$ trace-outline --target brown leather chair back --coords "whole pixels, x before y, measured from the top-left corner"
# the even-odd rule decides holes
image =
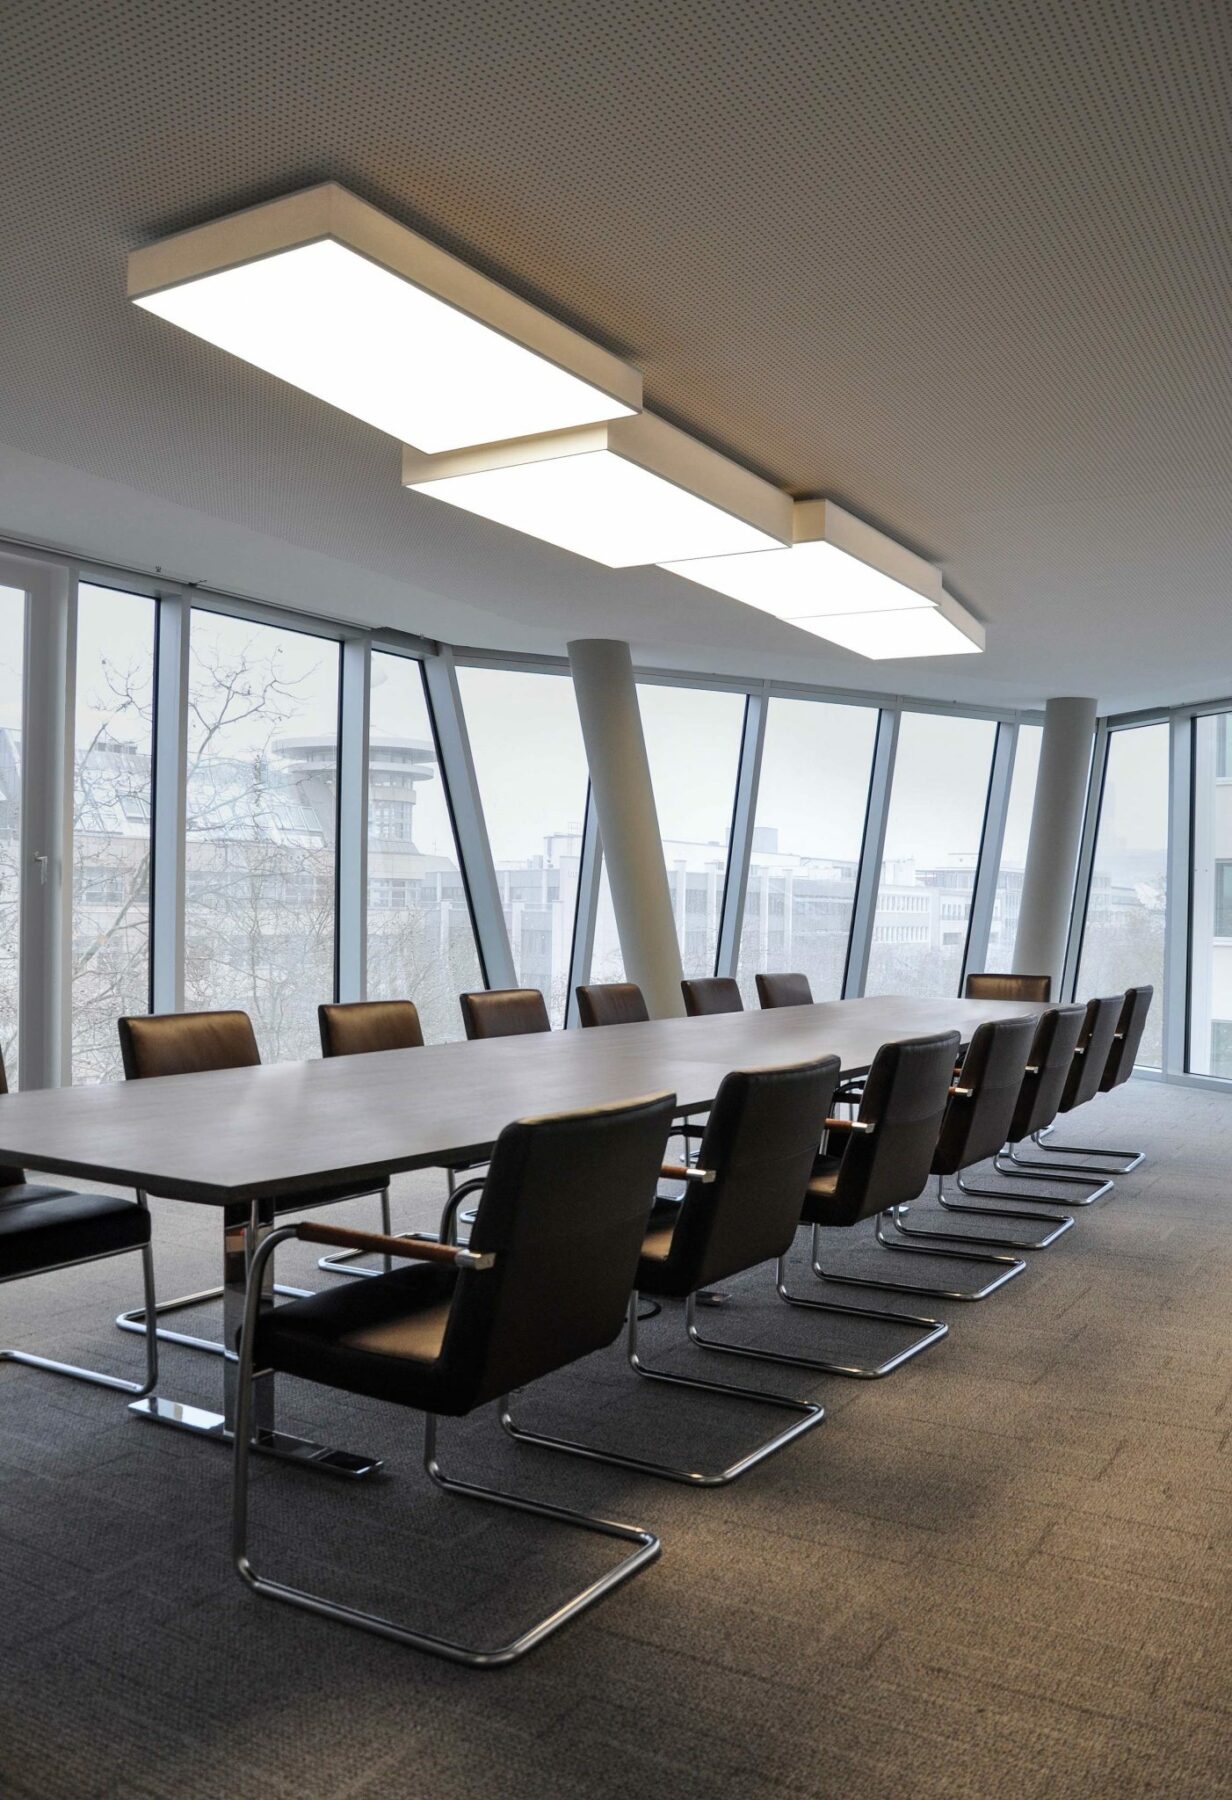
[[[124,1017],[117,1021],[125,1079],[137,1079],[256,1066],[261,1059],[249,1015],[237,1009],[194,1013]]]
[[[963,995],[967,999],[1048,1002],[1051,998],[1051,978],[1047,976],[983,973],[968,974]]]
[[[1006,1137],[1006,1143],[1016,1144],[1051,1124],[1056,1117],[1064,1087],[1074,1061],[1074,1053],[1086,1014],[1085,1006],[1074,1005],[1049,1009],[1037,1020],[1026,1072]]]
[[[1099,1091],[1124,1003],[1124,996],[1114,995],[1090,1000],[1058,1108],[1058,1112],[1068,1112],[1090,1100]]]
[[[1153,987],[1149,985],[1127,989],[1112,1045],[1100,1084],[1101,1091],[1107,1091],[1126,1082],[1132,1074],[1142,1039],[1153,996]]]
[[[418,1011],[410,1000],[390,1000],[318,1005],[318,1018],[323,1058],[422,1047],[424,1042]]]
[[[826,1223],[850,1225],[918,1197],[928,1181],[961,1040],[957,1031],[889,1043],[879,1048],[866,1079],[859,1114],[859,1123],[873,1126],[870,1133],[842,1133],[842,1156],[834,1192],[834,1214]]]
[[[687,1016],[735,1013],[743,1011],[743,1001],[738,984],[733,978],[697,978],[682,980],[681,985]]]
[[[755,977],[759,1003],[762,1009],[810,1005],[814,1003],[808,978],[804,973],[759,974]]]
[[[579,1020],[583,1028],[606,1026],[631,1022],[645,1022],[649,1020],[649,1013],[640,987],[634,983],[611,983],[605,984],[579,985],[576,990]]]
[[[0,1165],[0,1188],[23,1185],[27,1176],[24,1169],[9,1165]],[[7,1095],[9,1091],[2,1052],[0,1055],[0,1095]]]
[[[682,1296],[786,1253],[800,1222],[801,1201],[839,1077],[839,1058],[830,1057],[793,1066],[728,1073],[711,1107],[698,1156],[699,1167],[716,1172],[714,1182],[687,1184],[675,1223],[665,1270],[656,1270],[654,1293]]]
[[[933,1174],[952,1174],[992,1156],[1004,1148],[1022,1086],[1037,1023],[1030,1017],[988,1021],[975,1030],[954,1087],[960,1091],[950,1093],[932,1165]]]
[[[460,1273],[440,1354],[453,1400],[473,1406],[500,1396],[611,1343],[622,1328],[675,1108],[675,1096],[663,1094],[593,1110],[517,1122],[506,1127],[496,1144],[469,1240],[476,1253],[495,1253],[493,1269]]]
[[[463,993],[459,998],[466,1036],[468,1041],[551,1031],[550,1020],[542,993],[536,989],[488,990]]]

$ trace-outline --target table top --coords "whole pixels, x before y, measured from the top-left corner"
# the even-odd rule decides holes
[[[984,1019],[1040,1014],[1041,1004],[888,997],[429,1046],[418,1049],[0,1096],[0,1162],[149,1191],[156,1195],[218,1205],[380,1179],[386,1172],[455,1165],[486,1158],[503,1127],[513,1119],[592,1106],[661,1091],[675,1092],[680,1111],[705,1108],[731,1069],[784,1065],[836,1053],[846,1075],[862,1072],[884,1041],[956,1028],[965,1042]]]

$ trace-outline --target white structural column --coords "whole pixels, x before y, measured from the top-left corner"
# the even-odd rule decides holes
[[[1059,998],[1084,812],[1096,712],[1094,699],[1062,696],[1047,701],[1013,962],[1014,973],[1052,975],[1054,997]]]
[[[595,809],[627,978],[641,987],[652,1017],[671,1017],[683,1012],[680,985],[682,966],[629,647],[623,641],[589,639],[570,642],[568,648]]]

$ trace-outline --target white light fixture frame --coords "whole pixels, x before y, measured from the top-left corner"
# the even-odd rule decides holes
[[[652,413],[645,412],[592,426],[430,456],[403,446],[403,485],[613,567],[640,566],[662,561],[673,537],[699,556],[784,547],[791,542],[793,502],[781,490]]]
[[[430,330],[434,320],[451,345],[475,345],[475,360],[459,353],[455,370],[428,359],[428,375],[438,388],[488,374],[471,409],[456,408],[462,430],[477,409],[499,419],[513,411],[512,389],[527,412],[509,431],[485,429],[481,436],[520,435],[635,413],[642,405],[642,378],[637,369],[331,181],[193,228],[131,253],[128,264],[128,297],[136,303],[397,437],[437,451],[476,441],[475,436],[454,436],[447,390],[422,437],[412,415],[414,394],[398,393],[399,356],[431,349]],[[370,297],[381,328],[374,335],[372,318],[338,319],[329,311],[326,277],[334,277],[340,296]],[[308,315],[304,343],[288,344],[276,327],[302,305]],[[321,309],[320,356],[312,355],[313,303]],[[226,278],[239,272],[246,284],[241,302]],[[380,270],[418,291],[408,295],[379,277]],[[251,316],[262,300],[264,273],[270,317]],[[335,363],[330,367],[329,326],[336,328]],[[281,259],[276,270],[255,272],[255,264]],[[244,355],[245,332],[259,354]],[[410,328],[399,333],[400,302]]]

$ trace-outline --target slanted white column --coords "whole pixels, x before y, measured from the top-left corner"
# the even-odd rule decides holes
[[[1059,998],[1086,795],[1097,704],[1090,698],[1062,697],[1047,702],[1013,961],[1014,973],[1052,975],[1054,999]]]
[[[568,649],[599,831],[627,978],[641,987],[652,1017],[676,1016],[684,1012],[680,986],[682,966],[629,648],[623,641],[588,639],[570,642]]]

